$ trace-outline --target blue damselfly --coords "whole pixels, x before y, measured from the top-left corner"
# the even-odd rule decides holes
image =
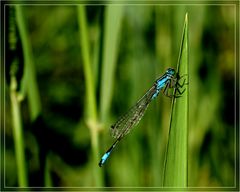
[[[178,88],[184,86],[178,83],[179,78],[178,74],[176,74],[175,70],[171,68],[168,68],[165,73],[161,77],[156,80],[154,84],[139,100],[129,111],[118,119],[116,123],[111,126],[110,131],[112,137],[116,139],[116,140],[112,145],[106,152],[102,157],[99,163],[100,168],[106,161],[115,147],[122,138],[127,135],[132,128],[137,125],[143,116],[150,102],[157,97],[160,91],[162,90],[163,94],[169,97],[173,97],[173,95],[169,95],[169,88],[176,88],[176,93],[179,95],[174,95],[174,98],[175,97],[179,97],[185,90],[181,92]]]

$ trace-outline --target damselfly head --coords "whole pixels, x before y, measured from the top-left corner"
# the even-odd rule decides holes
[[[171,76],[175,75],[175,70],[172,68],[168,68],[166,72],[166,74],[171,75]]]

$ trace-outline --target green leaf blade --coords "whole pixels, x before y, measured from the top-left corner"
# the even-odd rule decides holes
[[[117,6],[110,5],[106,6],[105,22],[104,31],[104,38],[103,53],[102,72],[100,96],[100,118],[102,122],[106,121],[106,120],[109,115],[109,111],[111,103],[114,84],[114,76],[117,63],[119,42],[121,34],[121,27],[122,23],[123,13],[124,10],[122,6]]]
[[[165,163],[164,176],[163,186],[168,187],[177,187],[182,188],[187,187],[187,172],[188,170],[187,165],[188,143],[188,93],[189,95],[188,85],[184,85],[182,90],[186,89],[185,90],[181,97],[173,99],[171,119],[170,125],[168,146]],[[183,36],[181,44],[179,58],[178,62],[177,71],[180,75],[180,76],[184,75],[183,80],[185,79],[185,83],[188,82],[188,15],[186,14],[183,32]]]

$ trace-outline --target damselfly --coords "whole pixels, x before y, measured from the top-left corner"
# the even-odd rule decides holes
[[[149,104],[153,99],[157,97],[160,91],[162,90],[163,94],[169,97],[170,97],[174,96],[169,94],[169,88],[176,88],[176,91],[178,95],[174,95],[175,97],[179,97],[185,90],[181,92],[178,88],[183,86],[178,83],[179,77],[176,73],[174,69],[170,68],[168,68],[164,75],[157,79],[154,84],[134,106],[124,115],[119,118],[116,123],[111,126],[110,131],[112,137],[116,139],[116,140],[112,145],[106,152],[102,157],[99,163],[100,168],[106,161],[115,147],[122,138],[127,135],[132,128],[137,125],[143,116]]]

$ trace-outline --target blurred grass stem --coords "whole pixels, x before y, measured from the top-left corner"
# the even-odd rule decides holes
[[[109,111],[111,103],[114,83],[114,77],[117,60],[119,43],[121,29],[123,10],[122,6],[118,5],[118,6],[107,5],[106,7],[104,27],[104,34],[103,57],[103,63],[101,79],[100,106],[100,118],[102,122],[106,122],[106,120],[109,115]]]
[[[20,108],[20,102],[18,98],[18,95],[16,90],[17,86],[17,82],[15,76],[12,76],[11,79],[10,89],[10,93],[12,112],[13,130],[14,136],[14,140],[16,155],[17,170],[18,176],[18,182],[20,187],[27,187],[28,185],[27,175],[26,166],[25,162],[26,162],[24,150],[24,144],[23,133],[22,128],[23,130],[22,124],[22,120]]]
[[[24,59],[24,73],[22,86],[23,92],[27,91],[29,102],[31,121],[33,122],[39,115],[41,111],[41,105],[39,92],[37,84],[35,67],[33,64],[32,54],[31,49],[30,43],[28,37],[29,36],[26,30],[26,26],[24,20],[22,7],[20,6],[16,6],[16,14],[17,22],[22,42],[23,47]]]
[[[79,31],[80,42],[83,60],[83,68],[85,77],[86,97],[86,110],[85,112],[87,125],[90,130],[91,138],[91,142],[93,154],[93,164],[94,180],[94,184],[97,186],[102,186],[103,180],[102,176],[102,172],[96,167],[99,159],[98,129],[97,114],[97,110],[95,94],[94,78],[90,58],[90,49],[88,35],[88,31],[85,6],[81,5],[80,4],[77,8],[78,13]]]
[[[35,66],[34,67],[33,55],[31,50],[31,46],[28,38],[29,36],[27,32],[23,14],[23,7],[21,6],[16,6],[16,14],[17,22],[23,47],[24,59],[24,69],[23,80],[21,83],[21,92],[24,96],[26,91],[28,97],[30,114],[31,122],[33,122],[40,116],[42,108],[41,107],[41,103],[39,91],[37,82]],[[44,172],[44,174],[50,176],[48,177],[44,177],[44,182],[45,186],[50,186],[47,184],[51,183],[51,180],[49,171],[48,167],[45,167]]]

